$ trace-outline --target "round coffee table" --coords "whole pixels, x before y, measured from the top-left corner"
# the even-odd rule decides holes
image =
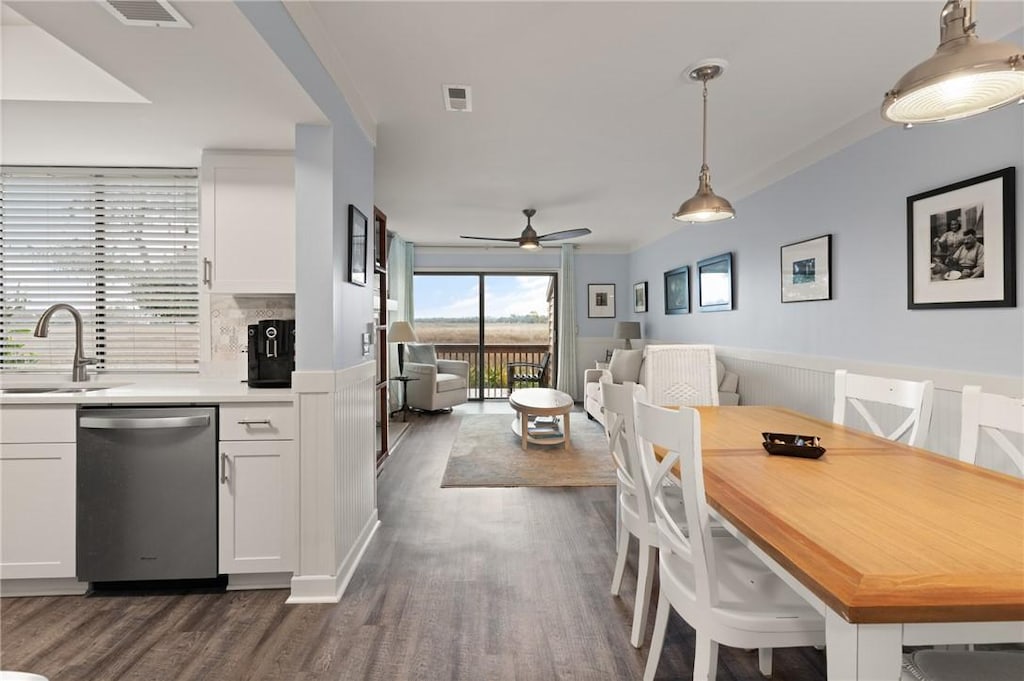
[[[512,431],[521,438],[522,449],[526,450],[528,443],[549,445],[554,444],[563,444],[566,449],[571,450],[569,414],[574,404],[571,396],[557,390],[546,388],[526,388],[513,391],[509,397],[509,403],[518,414],[512,423]],[[531,422],[531,416],[552,416],[556,417],[552,427],[538,425]],[[557,428],[560,419],[562,429]]]

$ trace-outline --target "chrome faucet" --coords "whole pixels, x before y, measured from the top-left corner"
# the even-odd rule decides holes
[[[83,382],[88,380],[86,369],[87,365],[96,363],[96,358],[83,357],[83,349],[82,334],[83,320],[78,310],[69,304],[58,303],[53,305],[43,312],[38,321],[34,331],[34,336],[44,338],[48,336],[48,328],[51,316],[58,310],[66,310],[74,317],[75,329],[75,349],[72,368],[72,382]]]

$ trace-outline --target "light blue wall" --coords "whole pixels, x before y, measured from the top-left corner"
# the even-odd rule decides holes
[[[906,197],[1009,166],[1017,166],[1017,298],[1024,296],[1024,244],[1019,227],[1024,218],[1024,107],[1012,105],[971,119],[910,129],[890,127],[737,203],[737,219],[724,223],[686,227],[630,255],[632,280],[650,280],[649,313],[642,315],[645,337],[852,359],[1020,377],[1024,372],[1024,312],[1021,307],[926,310],[907,310],[907,258]],[[663,272],[728,250],[734,253],[735,311],[664,316]],[[780,303],[780,246],[829,233],[833,235],[833,301]]]
[[[577,322],[580,337],[612,337],[615,322],[632,319],[632,282],[629,278],[629,261],[627,255],[595,254],[577,254],[575,279],[576,287]],[[615,318],[588,318],[588,284],[615,284]]]
[[[297,187],[297,199],[318,201],[318,210],[297,212],[296,318],[297,368],[302,371],[343,368],[363,362],[361,336],[372,319],[372,288],[348,284],[348,205],[354,203],[372,224],[374,151],[370,141],[362,131],[343,96],[293,21],[281,1],[235,3],[330,121],[330,139],[333,157],[331,182],[333,210],[326,210],[322,202],[324,188],[309,173],[297,175],[298,179],[313,182],[305,188]],[[297,131],[296,168],[328,170],[321,151],[308,144],[300,144],[302,133]],[[323,320],[331,320],[331,332],[325,333]],[[331,282],[325,281],[324,268],[331,271]]]

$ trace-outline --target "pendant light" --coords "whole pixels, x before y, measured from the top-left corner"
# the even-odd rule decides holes
[[[707,82],[720,76],[724,71],[727,64],[724,60],[709,59],[699,62],[688,69],[688,78],[693,81],[702,83],[703,99],[702,164],[699,177],[699,184],[696,194],[682,203],[673,218],[680,221],[693,223],[718,221],[735,217],[735,212],[728,200],[715,194],[711,188],[709,168],[707,164]]]
[[[981,42],[976,34],[973,16],[973,0],[947,0],[940,15],[940,43],[934,55],[908,71],[884,97],[881,112],[883,118],[894,123],[912,124],[953,120],[978,114],[1024,98],[1024,54],[1017,46],[1002,42]]]

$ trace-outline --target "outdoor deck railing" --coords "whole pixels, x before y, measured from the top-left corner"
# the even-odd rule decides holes
[[[484,346],[484,383],[483,398],[503,398],[508,396],[507,375],[507,365],[511,362],[526,362],[541,363],[544,353],[550,352],[551,346],[547,344],[489,344]],[[470,363],[469,396],[472,400],[480,397],[476,371],[478,364],[479,346],[475,344],[450,344],[436,343],[435,348],[438,359],[464,360]],[[550,382],[555,370],[553,357],[546,373],[547,387],[551,387]]]

